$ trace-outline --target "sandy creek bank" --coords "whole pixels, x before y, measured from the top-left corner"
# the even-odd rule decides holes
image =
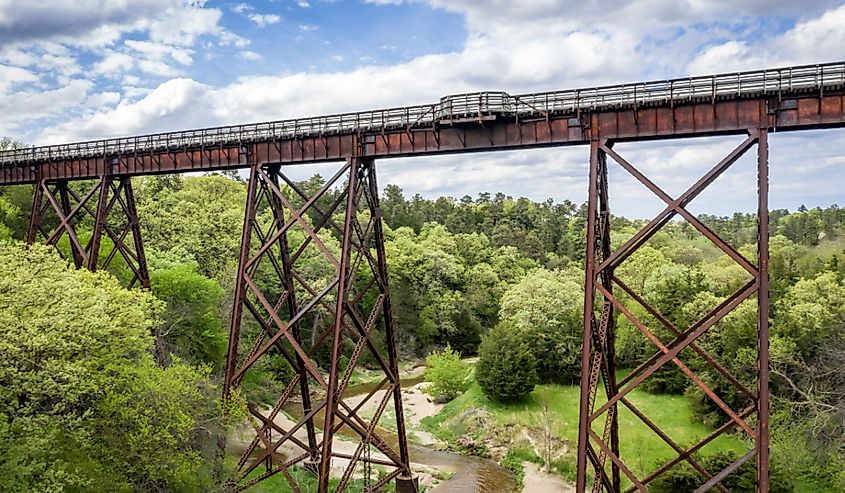
[[[413,469],[420,477],[420,481],[431,493],[453,493],[464,492],[487,493],[509,493],[514,491],[516,484],[512,473],[492,460],[473,456],[466,456],[439,449],[445,445],[429,433],[419,428],[422,418],[438,414],[443,407],[422,391],[426,384],[422,380],[423,367],[418,367],[402,374],[404,412],[409,436],[414,436],[415,443],[409,443],[409,452]],[[543,472],[537,465],[525,462],[524,493],[559,492],[571,493],[575,489],[561,479]],[[355,453],[357,446],[355,433],[345,427],[340,430],[333,443],[333,451],[350,455]],[[351,407],[356,407],[374,389],[374,384],[349,386],[343,400]],[[298,403],[293,403],[275,417],[276,424],[285,429],[291,428],[302,414]],[[245,426],[230,438],[230,453],[240,455],[254,435]],[[359,410],[360,416],[369,417],[374,413],[385,394],[385,390],[378,390]],[[332,475],[341,476],[349,461],[344,459],[334,459],[332,465]],[[378,426],[377,433],[389,443],[395,443],[395,433]],[[298,455],[303,451],[292,444],[286,444],[278,450],[290,456]],[[307,437],[303,427],[294,436],[305,442]],[[386,412],[381,421],[394,418]],[[380,454],[373,453],[372,458],[387,458]],[[316,422],[322,422],[322,412]],[[271,413],[269,407],[264,415]]]

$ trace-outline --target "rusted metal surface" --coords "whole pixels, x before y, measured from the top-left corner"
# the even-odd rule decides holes
[[[845,125],[845,62],[826,64],[611,86],[510,96],[504,93],[476,93],[444,97],[434,104],[226,127],[193,130],[15,150],[0,152],[0,184],[29,183],[44,180],[91,178],[105,174],[132,175],[245,168],[255,162],[284,164],[344,160],[352,156],[371,157],[430,155],[446,153],[585,144],[593,137],[617,141],[743,133],[748,127],[782,131]]]
[[[585,276],[584,324],[577,477],[576,491],[585,491],[590,481],[588,469],[592,471],[592,492],[620,492],[619,471],[626,476],[630,485],[625,491],[648,491],[648,484],[683,460],[704,477],[700,492],[714,487],[725,493],[724,479],[746,461],[756,457],[758,492],[769,491],[768,472],[769,423],[768,350],[768,132],[766,128],[751,128],[745,131],[749,136],[677,198],[672,198],[611,147],[613,142],[602,137],[591,141],[588,208],[587,253]],[[752,279],[699,320],[684,330],[679,329],[653,306],[616,276],[613,271],[675,216],[683,218],[750,274]],[[685,209],[687,205],[747,152],[756,147],[758,158],[758,258],[755,266]],[[728,423],[690,447],[683,448],[653,421],[627,399],[628,394],[642,385],[645,380],[671,362],[730,419]],[[758,366],[756,388],[753,392],[695,342],[742,302],[751,299],[756,292],[758,315]],[[608,156],[666,204],[666,208],[616,250],[610,246],[607,171]],[[636,458],[620,456],[618,445],[617,406],[621,403],[676,452],[677,457],[640,478],[625,464]],[[614,373],[613,309],[630,321],[656,348],[655,355],[617,383]],[[734,428],[739,429],[753,445],[745,455],[722,471],[707,471],[692,457],[693,453]],[[690,368],[681,359],[681,353],[688,348],[701,356],[704,364],[714,370],[750,399],[754,408],[744,411],[735,411]],[[671,342],[661,341],[654,331],[634,315],[630,308],[639,304],[675,337]],[[607,401],[597,406],[595,396],[601,382]],[[604,434],[600,437],[594,430],[594,422],[604,420]],[[625,300],[612,292],[616,285],[628,296]]]
[[[199,130],[0,153],[0,185],[36,183],[28,239],[57,246],[78,268],[107,269],[119,255],[131,272],[131,285],[150,286],[130,177],[145,174],[250,168],[224,385],[225,396],[231,397],[251,370],[273,358],[289,364],[293,374],[271,409],[247,405],[256,433],[239,460],[229,486],[239,491],[280,473],[296,492],[300,488],[289,469],[300,465],[318,475],[320,492],[327,491],[332,461],[345,461],[339,491],[376,463],[388,472],[365,488],[374,492],[394,479],[399,493],[415,492],[418,484],[410,469],[374,158],[586,144],[590,147],[588,219],[577,481],[579,493],[591,486],[593,492],[646,491],[650,483],[683,461],[702,475],[704,486],[727,492],[722,480],[747,460],[756,459],[759,492],[768,492],[769,399],[768,378],[768,132],[845,126],[845,64],[841,63],[510,97],[507,93],[479,93],[445,97],[437,104],[283,122]],[[675,216],[685,220],[750,274],[753,279],[688,328],[677,327],[616,275],[614,270]],[[687,204],[754,147],[758,152],[758,256],[754,264],[688,212]],[[682,372],[729,417],[721,427],[691,446],[679,444],[629,400],[627,395],[669,362]],[[732,134],[747,137],[677,199],[667,195],[612,146],[617,142]],[[697,343],[716,323],[755,293],[758,310],[758,370],[756,386],[744,384]],[[654,193],[667,206],[639,232],[615,251],[610,244],[608,157]],[[624,406],[678,455],[639,478],[621,454],[619,411]],[[655,354],[627,376],[616,380],[615,319],[623,315],[655,345]],[[692,456],[719,436],[735,430],[748,436],[754,447],[724,471],[707,471]],[[688,348],[752,402],[748,409],[733,410],[680,357]],[[340,160],[339,169],[318,192],[307,192],[284,173],[285,164]],[[344,400],[344,390],[364,357],[384,375],[379,385],[354,407]],[[638,303],[675,337],[671,342],[661,341],[629,308]],[[377,423],[389,407],[396,413],[398,441],[393,445],[380,436]],[[344,426],[361,438],[353,454],[334,451],[332,439]],[[303,417],[294,424],[282,426],[277,419],[281,409],[298,395]],[[307,257],[332,272],[328,279],[311,280],[303,264]],[[385,391],[369,421],[359,414],[366,403],[375,401],[379,390]],[[327,190],[342,183],[342,192],[327,203]],[[312,340],[303,341],[303,322],[312,324]],[[318,365],[316,355],[324,349],[329,359]],[[339,248],[324,240],[328,234],[339,240]],[[110,251],[102,252],[103,238],[110,239]],[[78,230],[93,231],[89,239],[81,238]]]
[[[49,245],[57,246],[58,251],[72,259],[77,268],[85,267],[93,271],[100,269],[108,270],[112,267],[129,271],[126,282],[129,288],[139,286],[145,289],[151,287],[130,177],[103,176],[93,182],[72,183],[64,180],[53,183],[42,181],[36,185],[27,238],[29,244],[41,241]],[[87,239],[80,236],[76,226],[86,221],[85,229],[92,231]],[[102,250],[103,238],[109,239],[108,251]],[[80,192],[86,185],[88,191]],[[114,261],[119,258],[120,266]]]
[[[302,488],[289,472],[291,467],[308,467],[317,473],[320,493],[328,491],[331,469],[343,463],[343,471],[336,491],[343,491],[354,477],[364,477],[365,491],[376,491],[389,481],[397,479],[397,490],[406,491],[415,484],[410,468],[403,413],[380,210],[373,160],[348,159],[317,193],[307,194],[276,165],[254,164],[251,168],[225,379],[225,395],[230,398],[250,371],[273,356],[282,358],[295,374],[272,409],[263,411],[251,406],[256,434],[238,462],[238,469],[229,480],[230,487],[239,491],[273,475],[282,474],[295,492]],[[382,383],[354,407],[343,398],[355,368],[360,368],[365,357],[383,374]],[[298,388],[303,418],[288,430],[275,421],[280,409],[293,397]],[[335,452],[333,439],[342,427],[349,427],[361,439],[353,454]],[[390,445],[380,434],[379,421],[389,407],[396,415],[398,445]],[[319,264],[331,271],[328,279],[309,279],[308,271]],[[326,206],[327,191],[345,180],[342,191]],[[370,464],[388,468],[383,477],[369,479]],[[373,416],[366,420],[360,414],[363,407],[378,400]],[[300,325],[307,319],[313,332],[310,342],[303,339]],[[328,349],[328,361],[319,366],[314,356]],[[339,250],[326,240],[327,235],[335,235],[341,242]],[[333,219],[334,214],[344,217],[340,225]],[[387,390],[379,399],[377,389]],[[294,455],[297,460],[281,460]]]
[[[758,260],[758,330],[757,347],[758,351],[757,370],[757,397],[758,418],[756,444],[758,492],[767,492],[769,488],[769,404],[770,397],[769,380],[769,273],[768,269],[769,259],[769,252],[768,165],[768,132],[762,129],[759,134],[758,151]]]

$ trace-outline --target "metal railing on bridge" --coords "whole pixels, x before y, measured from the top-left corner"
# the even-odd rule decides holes
[[[103,156],[128,155],[191,148],[211,148],[252,142],[345,133],[364,133],[428,127],[444,122],[452,122],[488,116],[523,117],[574,114],[579,112],[695,101],[703,101],[840,88],[845,87],[845,62],[790,67],[580,89],[534,93],[513,96],[503,92],[482,92],[445,96],[436,104],[422,105],[249,124],[160,133],[57,145],[19,148],[0,152],[0,163],[7,164]]]

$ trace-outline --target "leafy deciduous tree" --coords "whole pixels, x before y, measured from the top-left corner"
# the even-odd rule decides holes
[[[470,371],[469,366],[461,360],[460,355],[448,345],[443,350],[430,353],[426,359],[425,380],[430,384],[425,388],[425,392],[435,397],[448,401],[453,399],[466,390],[469,384],[468,378]]]

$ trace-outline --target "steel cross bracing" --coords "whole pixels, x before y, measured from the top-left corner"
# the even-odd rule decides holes
[[[273,363],[271,357],[280,358],[291,368],[293,376],[272,408],[262,409],[252,403],[247,404],[254,422],[255,436],[242,454],[228,486],[238,492],[274,475],[282,474],[295,492],[303,488],[290,473],[291,468],[303,466],[317,473],[320,492],[328,491],[332,466],[343,468],[336,491],[344,491],[353,478],[362,478],[365,491],[378,491],[395,478],[397,492],[417,492],[416,480],[411,474],[406,438],[380,208],[373,160],[349,159],[313,196],[304,191],[277,166],[252,165],[251,169],[225,376],[225,396],[229,399],[252,369]],[[344,395],[354,371],[366,360],[380,371],[384,378],[363,400],[353,405]],[[357,436],[359,443],[353,455],[333,450],[334,438],[344,429]],[[386,438],[378,423],[389,407],[396,417],[396,444]],[[298,391],[299,420],[293,425],[278,419],[283,409],[289,410]],[[375,413],[365,421],[359,412],[369,401],[377,402]],[[303,341],[301,326],[307,320],[312,329],[312,339]],[[345,180],[340,194],[327,201],[326,192]],[[372,463],[386,469],[380,477],[370,477]],[[315,360],[321,353],[327,361],[322,371]],[[331,243],[334,235],[341,240],[339,245]],[[348,349],[342,362],[342,348]]]
[[[577,480],[577,492],[586,491],[592,473],[592,492],[648,491],[648,484],[682,461],[686,462],[704,478],[696,493],[715,488],[722,492],[728,492],[722,481],[747,461],[756,459],[758,492],[768,492],[769,404],[768,371],[768,150],[766,129],[749,129],[747,138],[677,198],[671,197],[615,150],[610,140],[596,139],[591,142],[589,182],[584,318]],[[689,327],[678,327],[615,274],[615,270],[675,216],[680,216],[749,273],[751,280]],[[758,255],[756,263],[751,262],[707,227],[686,209],[687,205],[745,154],[755,147],[757,151],[758,179]],[[652,375],[671,363],[687,376],[724,414],[726,422],[715,431],[691,446],[681,446],[630,401],[627,396]],[[743,382],[697,344],[698,340],[741,303],[755,296],[758,316],[757,349],[758,364],[755,382]],[[665,203],[665,209],[616,250],[611,249],[608,174],[608,157],[635,178]],[[646,475],[638,478],[630,466],[631,458],[620,455],[618,417],[621,404],[678,454]],[[655,355],[617,382],[614,331],[617,314],[626,317],[655,347]],[[695,460],[694,454],[718,437],[734,430],[752,444],[747,453],[721,471],[708,471]],[[715,371],[740,393],[750,405],[744,409],[733,409],[682,360],[693,354],[702,361],[702,365]],[[637,304],[675,336],[672,341],[662,340],[632,310]],[[600,403],[596,400],[601,387],[605,396]],[[600,435],[593,426],[601,422]],[[630,486],[623,488],[623,477]]]
[[[597,129],[606,139],[632,139],[741,132],[748,128],[775,128],[782,130],[841,125],[845,119],[843,92],[845,85],[845,62],[841,62],[658,81],[510,96],[502,92],[485,92],[447,96],[432,104],[252,124],[182,131],[0,151],[0,184],[29,183],[43,180],[93,178],[105,174],[132,175],[250,167],[247,157],[262,163],[288,163],[343,160],[354,154],[364,157],[401,156],[587,143]]]
[[[63,180],[52,183],[42,182],[37,184],[34,194],[27,240],[29,244],[39,241],[57,246],[60,253],[72,259],[77,268],[85,267],[93,271],[100,269],[109,270],[130,288],[137,286],[149,289],[150,283],[131,181],[128,177],[118,178],[103,176],[92,184],[83,182],[81,187],[73,185],[80,183]],[[86,238],[79,234],[78,225],[85,223]]]
[[[150,286],[131,182],[133,175],[249,167],[250,175],[225,378],[225,396],[239,395],[242,381],[255,367],[287,365],[291,376],[273,408],[247,404],[255,432],[229,480],[230,489],[241,490],[280,473],[296,492],[300,488],[289,469],[300,465],[318,474],[321,493],[327,490],[331,466],[341,469],[341,491],[354,480],[373,492],[394,479],[399,492],[416,491],[406,441],[374,158],[589,144],[590,150],[585,307],[577,476],[578,491],[646,491],[651,482],[682,461],[702,475],[703,487],[727,491],[723,479],[752,458],[758,470],[758,492],[768,492],[768,132],[845,126],[845,64],[837,63],[512,97],[504,93],[481,93],[448,97],[433,105],[281,122],[181,132],[12,151],[0,154],[0,185],[34,183],[35,189],[28,240],[53,244],[79,267],[109,269],[131,286]],[[752,280],[690,327],[677,327],[614,273],[616,268],[676,215],[687,221],[748,272]],[[686,205],[744,154],[756,148],[758,156],[758,257],[755,263],[743,257],[687,211]],[[621,155],[615,143],[711,135],[745,135],[745,140],[680,197],[670,197]],[[656,372],[671,366],[684,373],[725,414],[725,423],[695,445],[679,444],[631,402],[628,393]],[[758,311],[758,363],[756,383],[735,377],[697,341],[740,302],[751,302],[755,294]],[[667,204],[665,210],[616,251],[610,245],[608,157]],[[620,451],[620,410],[634,414],[678,455],[650,473],[637,477]],[[655,355],[630,374],[617,380],[614,347],[616,318],[625,317],[655,345]],[[724,471],[706,471],[695,454],[726,431],[745,435],[754,447]],[[354,369],[365,361],[384,375],[380,385],[363,400],[377,402],[375,414],[368,421],[343,397]],[[319,191],[304,191],[284,173],[285,164],[340,160],[339,171]],[[684,362],[690,354],[734,386],[749,406],[734,410]],[[332,438],[339,433],[354,434],[360,443],[352,455],[334,451]],[[378,422],[389,407],[397,417],[397,436],[387,439]],[[640,304],[658,325],[649,327],[630,308]],[[656,335],[663,327],[675,336],[670,342]],[[304,340],[302,326],[308,321],[313,339]],[[377,478],[371,476],[373,463],[386,472]],[[293,424],[282,418],[282,410],[297,417]],[[343,190],[330,199],[329,189],[335,185]]]

